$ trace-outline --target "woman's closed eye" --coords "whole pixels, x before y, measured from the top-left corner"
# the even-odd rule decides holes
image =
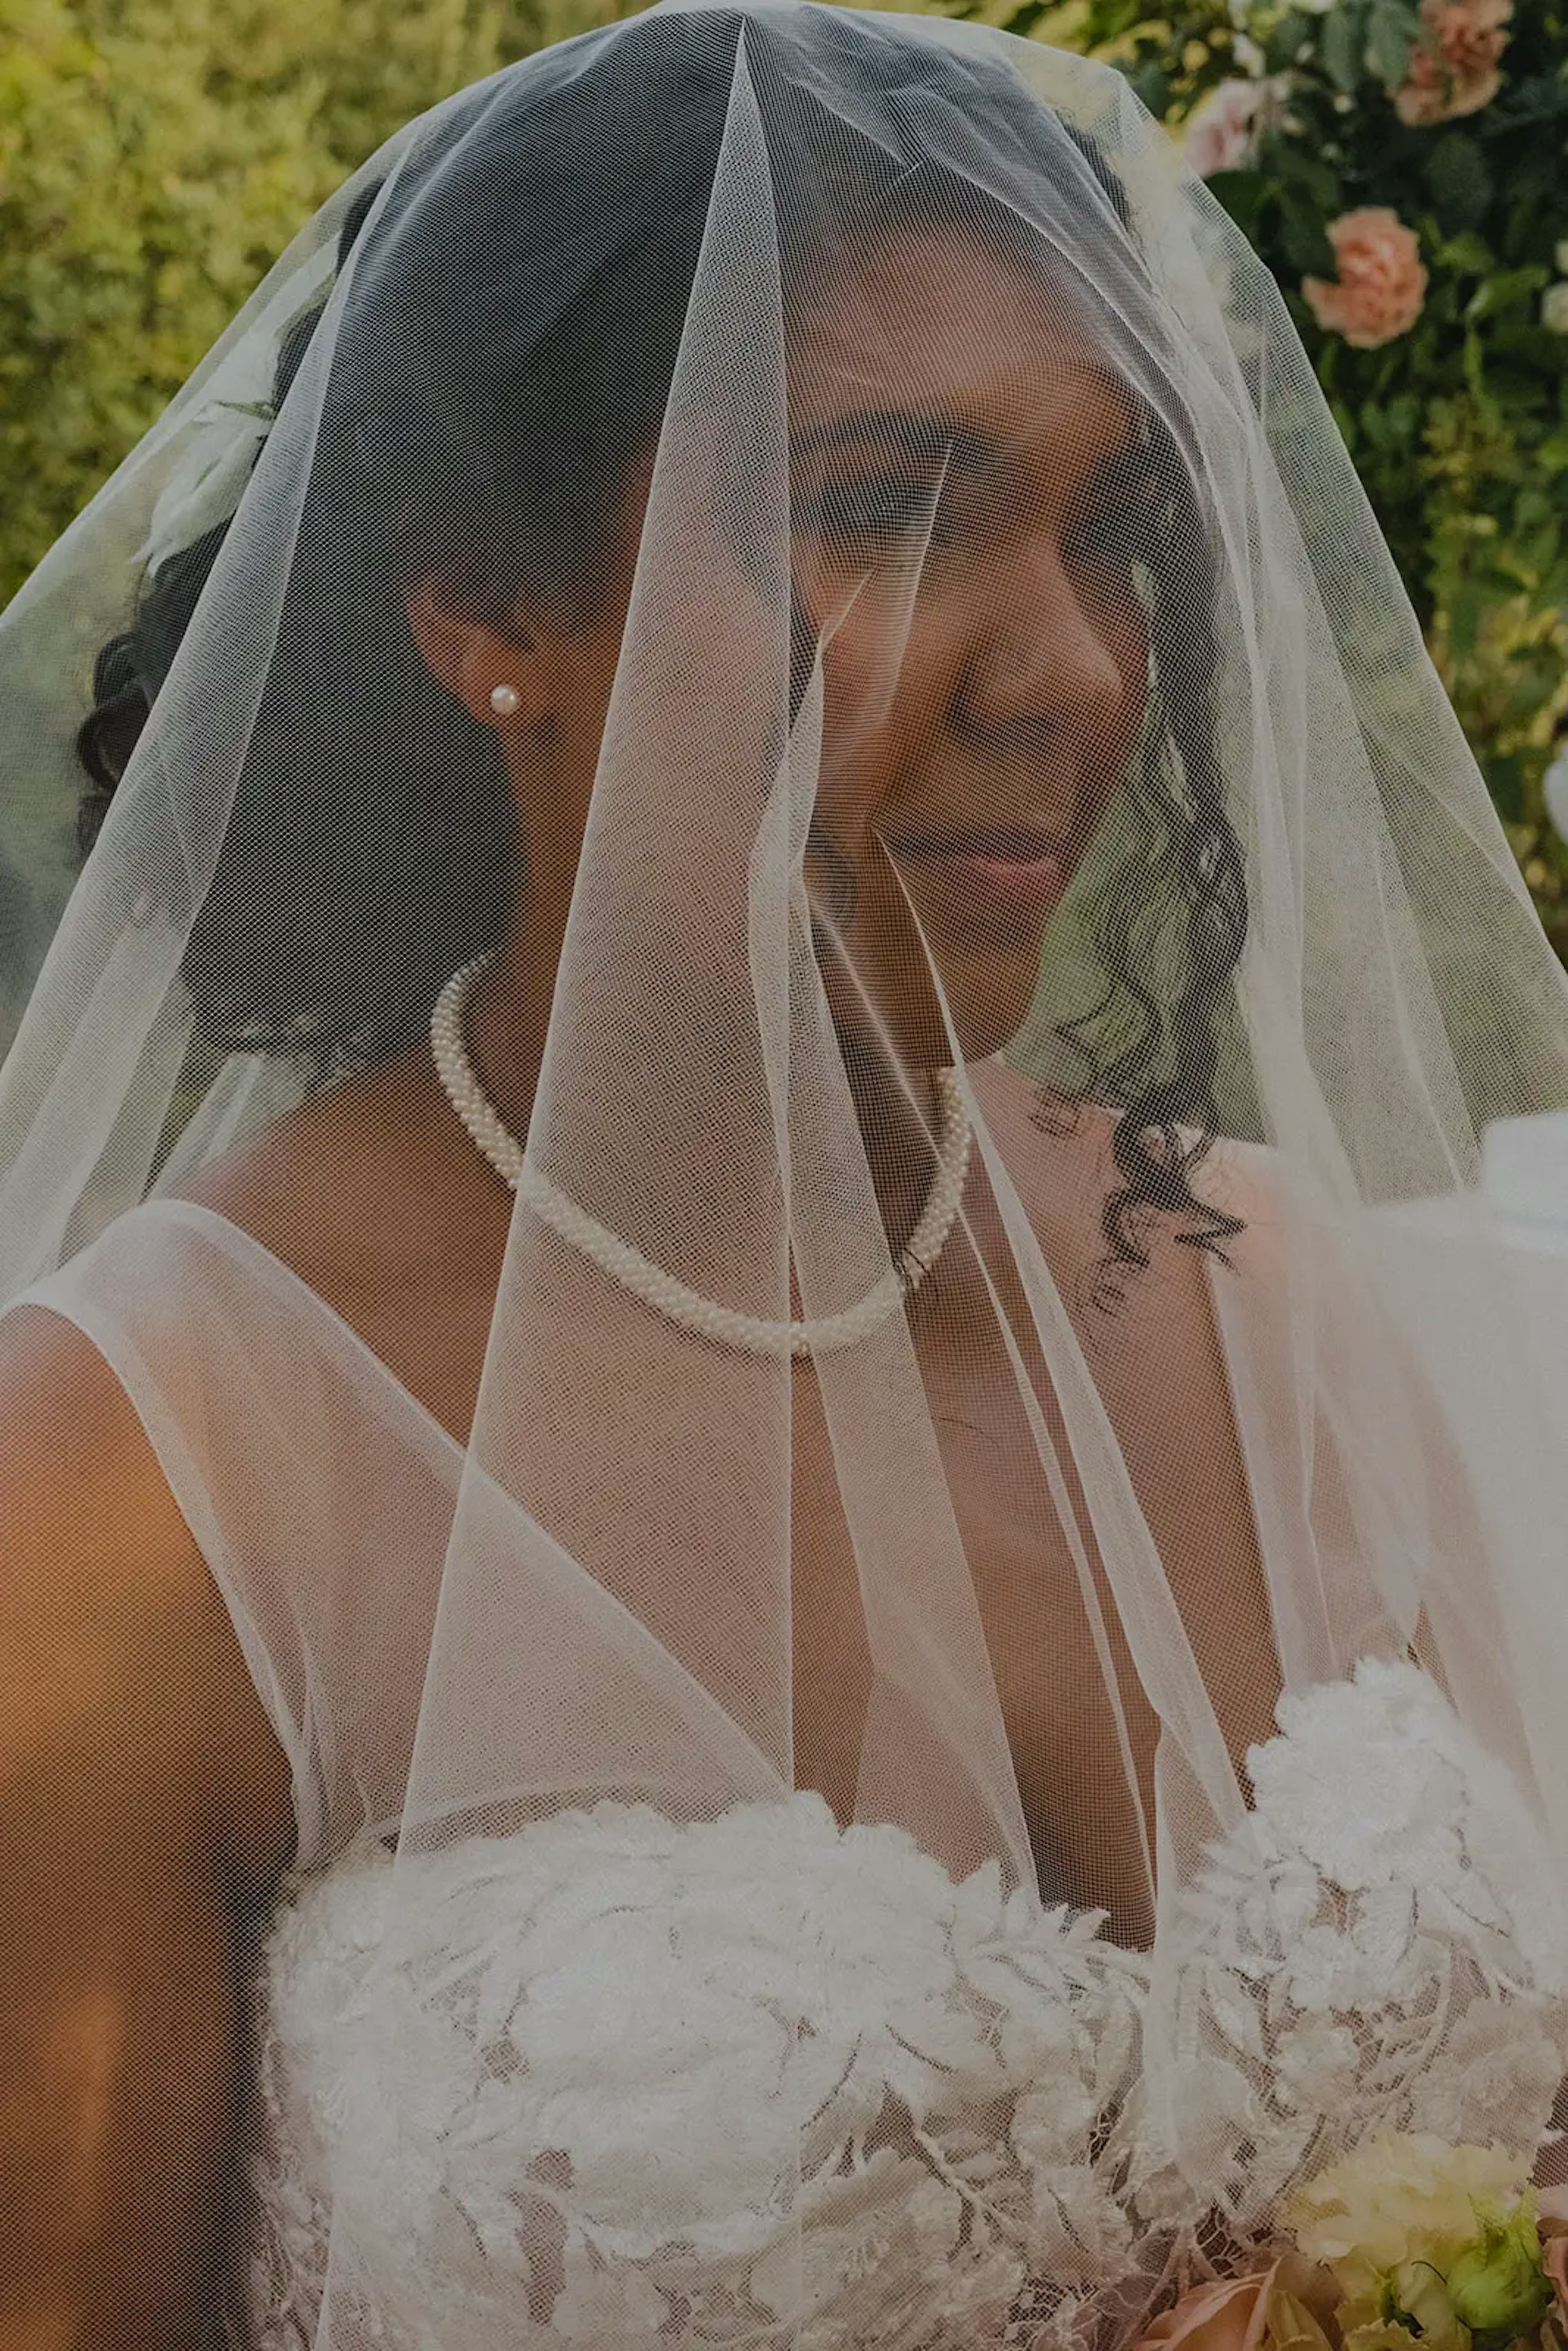
[[[833,481],[800,497],[795,509],[796,533],[817,538],[836,559],[869,568],[920,547],[938,550],[957,547],[965,534],[962,479],[940,479],[924,467],[917,472],[901,468]],[[1075,513],[1061,525],[1060,546],[1070,563],[1122,571],[1149,561],[1155,537],[1155,486],[1144,466],[1119,463],[1103,468]],[[1006,501],[992,501],[988,528],[1005,534],[1008,521]]]

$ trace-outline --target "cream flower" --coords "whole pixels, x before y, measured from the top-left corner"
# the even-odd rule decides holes
[[[1349,2296],[1370,2293],[1377,2278],[1407,2262],[1428,2262],[1442,2273],[1479,2232],[1479,2210],[1515,2208],[1527,2185],[1531,2159],[1500,2147],[1454,2147],[1431,2135],[1383,2132],[1307,2183],[1289,2202],[1281,2218],[1304,2256],[1333,2269]]]

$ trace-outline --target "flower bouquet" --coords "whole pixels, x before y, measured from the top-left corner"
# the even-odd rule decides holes
[[[1385,2132],[1312,2179],[1285,2204],[1273,2256],[1245,2275],[1211,2279],[1191,2289],[1144,2332],[1136,2351],[1506,2351],[1530,2342],[1557,2351],[1568,2341],[1568,2197],[1536,2194],[1528,2184],[1529,2161],[1494,2147],[1451,2146],[1432,2136]]]

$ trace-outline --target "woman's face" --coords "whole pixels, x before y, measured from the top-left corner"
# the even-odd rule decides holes
[[[1048,284],[955,229],[886,238],[793,306],[789,340],[793,598],[800,646],[822,648],[822,754],[807,868],[829,1000],[841,1032],[868,1040],[880,1024],[908,1066],[942,1067],[953,1057],[929,969],[934,963],[966,1058],[995,1052],[1016,1034],[1037,987],[1044,928],[1137,744],[1148,675],[1145,611],[1135,582],[1136,422],[1133,401]],[[651,452],[628,489],[614,588],[587,626],[531,625],[523,643],[459,628],[416,598],[410,611],[431,664],[501,736],[512,770],[525,840],[529,902],[519,913],[534,945],[564,930],[627,610],[651,475]],[[521,681],[516,714],[492,721],[491,684]],[[698,628],[708,657],[723,662],[724,620]],[[738,572],[725,597],[747,593]]]
[[[1012,1039],[1035,992],[1044,929],[1136,747],[1144,718],[1148,673],[1145,608],[1135,582],[1136,414],[1126,391],[1045,285],[956,231],[930,230],[887,244],[805,306],[791,340],[790,413],[795,597],[812,636],[822,643],[824,729],[815,832],[829,841],[807,869],[820,904],[840,905],[849,975],[828,973],[840,1025],[862,990],[907,1060],[927,1067],[952,1058],[918,935],[924,934],[966,1056],[984,1056]]]

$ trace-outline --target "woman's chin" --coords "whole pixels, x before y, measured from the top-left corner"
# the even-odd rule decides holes
[[[907,1071],[929,1072],[954,1065],[956,1037],[958,1059],[967,1064],[987,1061],[1010,1045],[1025,1023],[1039,984],[1039,962],[1033,961],[1024,969],[978,971],[964,967],[940,974],[948,1017],[946,1020],[936,989],[924,976],[918,986],[883,993],[879,1008],[898,1059]]]
[[[889,1013],[889,1024],[912,1064],[926,1069],[950,1066],[954,1060],[953,1038],[965,1062],[987,1061],[1012,1042],[1026,1021],[1039,989],[1045,925],[1016,925],[1008,935],[943,936],[934,922],[915,972],[904,966],[901,987],[887,986],[884,998],[891,1006],[896,997],[898,1011]],[[944,1019],[938,987],[948,1016]]]

